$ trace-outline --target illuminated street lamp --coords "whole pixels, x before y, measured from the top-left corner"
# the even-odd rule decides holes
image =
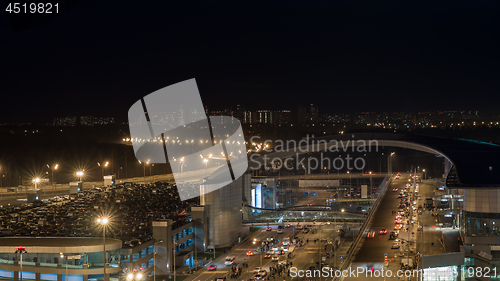
[[[106,161],[103,167],[103,178],[105,175],[105,170],[107,167],[109,163],[110,162]]]
[[[388,173],[391,174],[392,174],[392,159],[391,157],[395,155],[395,152],[391,152],[388,156]]]
[[[183,156],[180,160],[181,173],[183,173],[183,166],[185,165],[184,162],[184,158]]]
[[[97,221],[98,224],[102,225],[103,231],[103,263],[104,281],[106,281],[106,247],[105,249],[106,243],[105,239],[106,229],[106,225],[107,225],[109,221],[108,217],[101,217],[103,218],[98,218]]]
[[[51,181],[53,184],[54,180],[53,176],[54,174],[54,170],[57,170],[58,168],[58,164],[56,164],[51,168],[49,164],[47,164],[47,166],[51,171]]]
[[[37,183],[41,182],[40,181],[40,179],[39,178],[35,178],[34,180],[33,178],[33,181],[35,185],[35,191],[37,188]]]
[[[208,169],[208,162],[209,160],[205,158],[206,159],[203,159],[204,162],[206,166],[206,174],[208,174],[207,167]]]
[[[350,197],[352,200],[352,192],[351,188],[352,190],[351,181],[351,176],[350,171],[347,171],[347,174],[349,174],[349,180],[350,178],[349,183],[349,189]]]
[[[75,174],[79,177],[79,181],[82,181],[83,173],[83,171],[79,171]]]
[[[152,166],[154,166],[154,164],[150,164],[150,182],[154,181],[153,180],[152,173]],[[149,164],[149,159],[148,162]]]
[[[425,180],[426,179],[425,176],[425,169],[421,170],[423,171],[423,179]]]
[[[372,179],[372,171],[369,171],[370,177],[370,194],[374,193],[373,192]]]

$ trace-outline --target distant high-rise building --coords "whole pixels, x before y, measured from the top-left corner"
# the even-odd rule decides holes
[[[252,113],[254,112],[249,111],[245,111],[244,114],[244,118],[242,120],[243,123],[246,124],[250,124],[255,123],[253,119],[254,114]]]
[[[272,124],[272,112],[268,110],[257,110],[255,114],[255,119],[256,123],[265,124]]]
[[[307,112],[305,107],[301,106],[299,108],[298,106],[297,117],[297,123],[300,125],[306,124],[307,122]]]
[[[240,119],[242,123],[244,119],[244,107],[239,104],[236,107],[236,112],[235,110],[234,117],[236,117],[239,121]]]
[[[291,116],[291,111],[289,110],[277,110],[272,112],[272,123],[275,125],[282,125],[291,124],[292,117]]]
[[[308,119],[309,123],[314,124],[318,123],[318,117],[319,115],[317,106],[313,104],[310,104],[309,117]]]
[[[80,125],[83,126],[90,126],[103,125],[114,124],[114,118],[112,117],[104,117],[86,116],[81,116],[80,119]]]
[[[68,117],[58,118],[54,118],[53,121],[53,126],[76,126],[77,122],[77,117],[75,116],[70,116]]]

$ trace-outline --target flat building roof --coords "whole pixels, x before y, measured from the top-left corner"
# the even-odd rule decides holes
[[[17,247],[25,247],[28,253],[82,253],[103,252],[103,238],[97,237],[4,237],[0,239],[0,253],[14,253]],[[116,250],[122,248],[122,241],[117,239],[106,238],[106,251]]]

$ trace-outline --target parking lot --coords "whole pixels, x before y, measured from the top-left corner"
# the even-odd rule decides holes
[[[42,202],[11,206],[4,206],[0,208],[0,217],[1,221],[0,232],[0,237],[11,236],[41,236],[64,237],[93,237],[102,235],[102,230],[96,222],[98,217],[104,215],[109,216],[109,226],[107,232],[107,237],[121,239],[125,245],[135,246],[152,238],[152,231],[151,227],[152,221],[163,219],[173,219],[175,228],[188,222],[187,213],[191,207],[199,203],[197,199],[180,201],[177,189],[173,184],[156,182],[148,185],[129,183],[107,188],[95,188],[76,194],[53,197]]]

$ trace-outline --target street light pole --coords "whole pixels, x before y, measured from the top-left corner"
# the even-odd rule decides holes
[[[391,157],[396,154],[394,153],[396,152],[390,152],[392,153],[388,154],[388,174],[392,174],[392,159]]]
[[[176,281],[176,269],[175,265],[176,255],[177,254],[173,253],[173,259],[174,275],[174,281]],[[178,243],[174,242],[174,249],[176,248],[177,244]],[[214,249],[214,259],[215,257],[215,247]]]
[[[103,178],[106,174],[105,173],[105,169],[106,169],[109,163],[107,160],[103,166],[103,171],[102,169]]]
[[[350,171],[347,171],[347,174],[349,174],[349,180],[350,178],[349,185],[349,192],[350,196],[349,194],[350,199],[352,199],[352,189],[351,180],[351,176]]]
[[[79,181],[81,182],[82,181],[83,171],[78,171],[77,174],[78,177],[79,175]]]
[[[66,256],[62,253],[60,253],[60,258],[62,258],[60,259],[65,258],[66,275],[66,281],[68,281],[68,258],[67,254]]]
[[[319,226],[318,224],[319,238],[319,269],[321,272],[322,268],[322,255],[321,246],[322,248],[321,239],[321,227],[320,229],[321,223]],[[320,273],[319,280],[321,281],[321,275]]]
[[[37,188],[37,183],[41,180],[39,178],[35,178],[34,180],[33,178],[33,181],[35,185],[35,191]]]
[[[103,263],[104,261],[103,266],[104,281],[106,281],[106,250],[105,245],[106,247],[105,233],[106,235],[105,226],[103,223]]]
[[[194,242],[193,240],[194,244],[195,258],[196,261],[195,266],[195,270],[197,270],[198,261],[197,256],[197,245],[196,240],[197,242],[196,230],[196,226],[195,222],[193,223],[194,229]]]
[[[372,181],[372,172],[371,171],[369,172],[370,176],[370,196],[372,197],[373,190]]]
[[[153,266],[154,270],[153,272],[154,276],[154,280],[152,281],[156,281],[156,261],[155,263],[156,257],[156,248],[155,246],[158,244],[163,242],[163,240],[161,240],[159,241],[153,244],[155,245],[153,245],[154,249],[153,248],[154,252],[154,268]]]
[[[105,248],[106,242],[105,238],[106,230],[106,226],[108,222],[109,221],[107,217],[102,217],[104,218],[98,218],[97,222],[103,226],[103,271],[104,281],[107,281],[106,276],[106,246]]]

